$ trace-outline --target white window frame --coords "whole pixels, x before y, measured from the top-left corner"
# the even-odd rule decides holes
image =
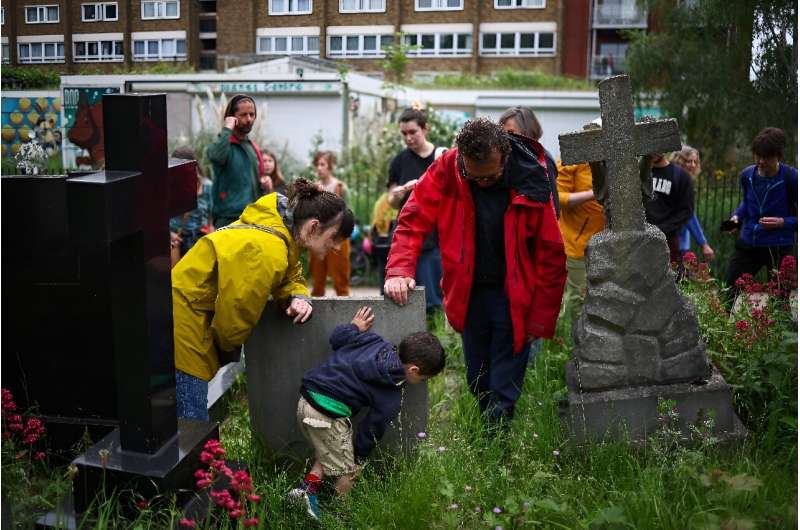
[[[556,31],[527,31],[523,30],[514,32],[510,31],[486,32],[481,32],[479,35],[480,40],[479,45],[479,55],[487,57],[552,57],[556,55]],[[500,47],[501,35],[507,35],[514,34],[514,49],[505,49]],[[521,48],[521,34],[534,34],[534,44],[532,48]],[[544,34],[551,34],[553,39],[553,44],[552,48],[540,48],[539,44],[540,36]],[[484,48],[484,35],[495,35],[497,45],[493,48]]]
[[[2,42],[4,43],[0,43],[0,45],[2,48],[2,61],[1,59],[2,64],[10,64],[10,47],[8,43],[6,42]]]
[[[24,6],[24,16],[26,24],[35,24],[60,23],[60,6],[56,4],[49,4],[47,5],[28,5]],[[56,7],[56,20],[50,20],[47,18],[48,8]],[[31,22],[28,18],[28,9],[35,9],[37,14],[37,20]],[[44,14],[42,19],[42,13]]]
[[[381,42],[383,37],[388,37],[394,41],[394,35],[382,33],[381,34],[369,33],[364,34],[340,34],[327,36],[326,48],[327,56],[333,58],[381,58],[385,56]],[[375,37],[377,46],[375,51],[364,49],[364,40],[369,37]],[[358,38],[358,49],[354,51],[347,51],[347,38]],[[334,52],[331,47],[331,41],[336,38],[342,39],[342,50]]]
[[[269,15],[277,16],[281,16],[285,15],[287,16],[298,15],[307,15],[312,14],[313,10],[313,0],[308,0],[309,7],[307,11],[300,11],[296,9],[292,9],[292,5],[297,5],[298,0],[281,0],[287,4],[287,9],[283,11],[276,11],[273,7],[274,0],[268,0],[268,9]]]
[[[503,6],[499,5],[499,0],[494,0],[494,9],[546,9],[546,0],[511,0],[512,4],[520,3],[523,5],[519,5]],[[541,4],[539,5],[531,5],[533,4]]]
[[[420,7],[420,0],[415,0],[415,11],[449,11],[464,10],[464,0],[459,0],[461,4],[457,7],[449,7],[446,5],[448,0],[431,0],[431,7]]]
[[[0,7],[0,25],[4,25],[5,21],[5,9],[4,7]]]
[[[319,35],[279,34],[281,35],[264,35],[256,37],[257,43],[257,48],[256,53],[260,55],[304,55],[319,56]],[[275,44],[278,39],[286,39],[287,47],[286,51],[277,51]],[[302,39],[302,49],[298,51],[292,49],[291,41],[297,38]],[[317,39],[317,49],[312,51],[309,47],[309,39]],[[262,45],[267,42],[271,42],[269,51]]]
[[[169,37],[171,38],[163,38],[153,37],[151,38],[132,38],[132,49],[131,53],[133,61],[140,62],[165,61],[187,61],[187,41],[185,37],[179,38]],[[164,43],[168,41],[173,43],[175,54],[167,55],[163,54]],[[136,42],[144,42],[145,54],[136,54]],[[153,54],[149,53],[150,42],[158,42],[158,54]],[[184,41],[184,53],[181,54],[177,53],[178,41]]]
[[[339,13],[381,13],[386,12],[386,0],[380,0],[382,3],[382,7],[378,8],[369,8],[370,0],[356,0],[360,5],[360,7],[353,9],[348,9],[344,8],[344,4],[345,0],[339,0]],[[366,5],[367,7],[363,7]]]
[[[73,62],[79,63],[90,62],[120,62],[124,61],[124,41],[119,39],[103,39],[101,40],[73,41]],[[112,55],[104,55],[102,51],[104,42],[111,42]],[[95,45],[97,49],[97,53],[92,55],[88,54],[89,45]],[[86,51],[82,54],[77,53],[79,45],[83,45],[83,47]],[[117,43],[119,43],[120,54],[115,54],[114,51],[117,47]]]
[[[407,32],[403,34],[403,42],[410,44],[410,37],[415,37],[417,42],[417,48],[408,51],[407,55],[411,57],[468,57],[472,55],[472,33],[468,32]],[[422,35],[434,35],[434,49],[421,49]],[[449,53],[442,51],[441,45],[442,37],[452,36],[455,47],[446,49],[453,51]],[[458,48],[458,36],[469,36],[469,46],[466,48]]]
[[[118,2],[114,1],[115,2],[96,2],[82,3],[80,8],[81,10],[81,22],[90,23],[108,21],[119,21],[119,9]],[[84,8],[88,6],[94,7],[96,16],[98,9],[100,12],[100,16],[93,19],[86,19]],[[106,7],[114,5],[116,12],[116,16],[113,18],[106,18]]]
[[[141,5],[141,10],[140,14],[142,20],[174,19],[180,19],[180,0],[142,0]],[[166,14],[167,10],[166,11],[167,4],[172,4],[172,3],[176,4],[176,15],[172,16]],[[154,8],[154,16],[145,16],[145,4],[153,4]]]
[[[65,63],[64,52],[64,40],[51,41],[17,42],[17,61],[21,64],[34,64],[57,63]],[[56,54],[48,58],[45,52],[48,45],[54,45]],[[40,45],[41,55],[35,58],[30,54],[35,45]],[[23,57],[22,50],[24,46],[29,49],[27,58]],[[58,47],[61,46],[61,55],[58,55]]]

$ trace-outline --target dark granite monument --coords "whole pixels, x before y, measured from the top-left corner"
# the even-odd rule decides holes
[[[565,415],[569,426],[580,444],[588,437],[619,436],[623,431],[632,439],[643,438],[656,429],[658,397],[675,400],[686,431],[702,412],[714,409],[717,434],[732,433],[741,426],[732,409],[729,388],[707,359],[692,305],[680,294],[669,264],[669,253],[665,237],[659,229],[646,223],[642,200],[642,188],[637,156],[676,150],[681,147],[676,120],[653,120],[634,125],[630,82],[628,76],[617,76],[599,83],[602,127],[559,136],[563,164],[605,162],[607,173],[605,205],[609,227],[595,235],[586,246],[586,261],[588,290],[582,312],[573,324],[573,359],[567,364],[568,407]]]
[[[3,385],[22,389],[23,403],[37,406],[50,425],[117,426],[73,462],[79,470],[73,481],[74,512],[83,512],[102,489],[130,488],[147,498],[159,492],[191,489],[200,451],[206,439],[218,437],[216,424],[176,420],[168,219],[196,206],[196,162],[167,160],[166,96],[162,95],[108,95],[104,97],[106,171],[66,177],[3,177],[3,277],[4,281],[3,308],[11,319],[3,322]],[[44,518],[42,524],[55,524],[55,520]]]

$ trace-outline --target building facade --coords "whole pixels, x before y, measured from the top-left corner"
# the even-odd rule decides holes
[[[67,73],[83,72],[87,63],[96,71],[113,71],[134,67],[138,62],[165,61],[184,62],[198,70],[222,68],[228,64],[239,64],[285,55],[304,55],[346,61],[355,71],[382,72],[383,47],[401,38],[410,48],[410,72],[463,72],[486,73],[505,68],[535,69],[554,74],[560,73],[561,2],[557,0],[247,0],[228,1],[180,0],[125,0],[94,2],[59,0],[2,0],[2,29],[3,62],[18,65],[46,65]]]
[[[147,62],[176,62],[203,72],[288,55],[301,55],[346,61],[353,70],[381,74],[385,46],[402,42],[408,45],[409,72],[419,76],[441,73],[488,73],[509,68],[596,78],[596,72],[616,72],[624,50],[613,24],[623,21],[623,27],[639,27],[640,18],[627,16],[636,0],[206,0],[122,0],[112,1],[50,0],[2,0],[2,59],[5,64],[48,66],[65,73],[123,71]]]

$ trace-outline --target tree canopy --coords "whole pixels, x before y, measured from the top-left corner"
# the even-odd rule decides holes
[[[638,93],[654,98],[665,113],[678,119],[688,142],[706,150],[706,160],[720,163],[732,147],[745,148],[760,129],[769,125],[786,130],[788,143],[785,158],[796,163],[798,94],[797,18],[797,0],[641,0],[651,15],[655,27],[649,33],[631,33],[632,42],[626,60],[634,88]]]

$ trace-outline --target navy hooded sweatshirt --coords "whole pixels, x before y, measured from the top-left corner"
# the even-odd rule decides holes
[[[314,392],[336,400],[348,406],[354,417],[362,407],[369,407],[369,413],[360,423],[354,443],[354,452],[357,459],[363,460],[383,436],[388,425],[400,412],[402,385],[405,381],[405,371],[394,345],[372,332],[361,333],[354,324],[338,325],[330,336],[330,343],[334,351],[331,357],[320,366],[307,372],[302,379],[301,393],[315,409],[331,417],[337,416],[316,403],[307,391]]]

